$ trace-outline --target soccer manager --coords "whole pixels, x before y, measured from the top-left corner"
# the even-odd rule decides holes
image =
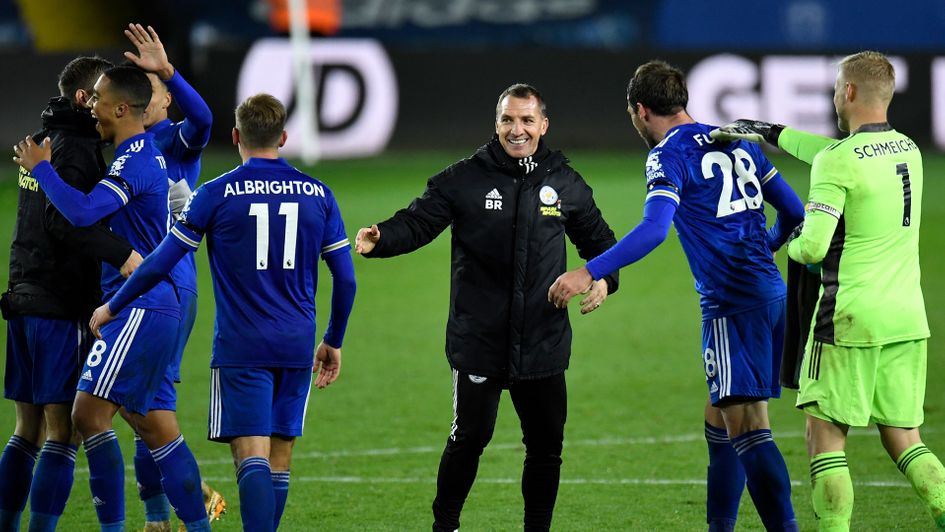
[[[592,191],[561,152],[551,152],[542,140],[549,123],[542,97],[534,87],[516,83],[500,94],[496,108],[494,138],[471,155],[429,179],[423,195],[385,222],[359,230],[355,250],[366,257],[390,257],[414,251],[432,241],[440,232],[452,225],[452,264],[450,304],[446,340],[446,356],[453,370],[453,423],[439,466],[436,497],[433,503],[434,531],[459,529],[459,515],[476,475],[480,456],[493,434],[501,391],[507,388],[521,422],[526,450],[522,482],[525,530],[549,530],[558,487],[567,404],[564,371],[568,368],[572,335],[566,309],[558,309],[547,299],[547,288],[566,268],[565,233],[588,261],[617,242],[594,201]],[[581,302],[583,314],[594,310],[617,286],[617,274],[589,285],[590,294]]]

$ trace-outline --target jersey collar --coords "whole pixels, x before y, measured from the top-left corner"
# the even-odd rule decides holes
[[[159,133],[170,126],[174,123],[169,119],[165,119],[161,121],[152,125],[146,132],[152,135],[155,135]]]
[[[863,125],[853,132],[853,134],[862,133],[866,133],[881,132],[890,131],[893,129],[888,122],[883,122],[881,123],[871,123]]]
[[[245,162],[243,166],[255,168],[289,168],[290,166],[286,160],[282,158],[272,159],[251,157]]]
[[[116,154],[120,154],[125,152],[129,148],[132,143],[137,141],[148,137],[150,133],[144,132],[130,137],[121,143],[115,150]]]

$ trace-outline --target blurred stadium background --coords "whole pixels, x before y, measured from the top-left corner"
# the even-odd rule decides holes
[[[931,328],[926,440],[932,449],[945,453],[945,368],[939,336],[945,327],[944,183],[945,157],[945,3],[939,1],[813,0],[701,2],[690,0],[308,0],[311,44],[307,58],[315,83],[320,162],[308,169],[336,192],[352,239],[358,228],[385,218],[421,192],[427,178],[491,137],[495,96],[512,82],[530,82],[546,94],[551,122],[547,143],[565,152],[595,190],[601,210],[619,236],[639,220],[643,196],[643,146],[626,117],[625,84],[637,64],[655,57],[670,61],[689,72],[690,112],[697,120],[715,124],[746,115],[836,136],[831,98],[836,58],[868,47],[891,55],[897,70],[897,93],[891,109],[892,124],[918,141],[926,154],[922,260]],[[652,256],[624,271],[620,291],[592,316],[572,315],[576,336],[569,379],[570,411],[563,477],[554,524],[558,530],[703,530],[705,453],[701,418],[705,392],[699,358],[699,311],[691,277],[674,234]],[[443,356],[443,335],[448,301],[449,241],[443,237],[413,255],[382,262],[355,260],[360,288],[346,342],[343,377],[330,390],[313,392],[305,437],[298,442],[284,530],[427,530],[439,453],[451,420],[449,369]],[[120,30],[131,20],[155,26],[174,64],[208,101],[215,115],[213,143],[205,155],[201,182],[239,164],[229,136],[235,104],[247,95],[265,90],[282,99],[290,109],[290,140],[304,127],[297,110],[285,0],[120,1],[0,0],[0,73],[6,81],[0,136],[9,146],[39,126],[39,115],[65,62],[80,53],[95,53],[117,60],[129,46]],[[238,495],[227,448],[205,442],[209,351],[214,307],[204,251],[198,253],[201,282],[200,316],[185,357],[180,397],[181,426],[202,464],[202,473],[227,496],[233,510],[214,529],[239,530]],[[848,451],[857,488],[854,530],[930,530],[930,522],[870,429],[854,432]],[[463,517],[463,531],[520,529],[521,503],[518,485],[522,455],[516,416],[507,399]],[[794,500],[802,530],[813,530],[802,416],[793,407],[794,392],[785,390],[784,399],[772,403],[773,427],[795,483]],[[96,529],[82,454],[63,529]],[[10,235],[16,208],[15,166],[10,161],[0,176],[0,233]],[[775,152],[771,157],[803,198],[807,191],[808,168]],[[134,488],[130,432],[125,428],[129,528],[144,519]],[[739,528],[762,529],[746,492]],[[13,430],[12,404],[0,407],[0,439]],[[328,309],[327,270],[323,272],[319,309]],[[285,153],[297,157],[302,147],[293,139]]]

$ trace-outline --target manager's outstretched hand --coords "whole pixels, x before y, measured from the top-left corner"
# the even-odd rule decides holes
[[[138,56],[131,52],[124,52],[125,57],[143,70],[157,74],[164,82],[174,76],[174,68],[169,61],[164,48],[155,30],[149,25],[146,30],[141,24],[129,24],[127,29],[123,31],[138,51]]]
[[[315,380],[315,384],[317,388],[322,389],[334,382],[339,377],[341,366],[341,349],[335,348],[321,341],[316,348],[314,358],[313,373],[317,373]]]
[[[740,119],[720,127],[710,132],[710,137],[714,140],[732,141],[733,140],[744,140],[756,143],[768,142],[776,147],[778,146],[778,137],[785,126],[782,125],[748,119]]]
[[[594,280],[585,266],[562,274],[558,277],[549,289],[548,296],[548,301],[552,303],[558,308],[565,308],[571,298],[580,293],[588,293],[594,286]]]
[[[368,228],[361,228],[357,233],[355,245],[355,251],[359,254],[367,254],[371,252],[380,238],[380,232],[378,227],[376,224]]]

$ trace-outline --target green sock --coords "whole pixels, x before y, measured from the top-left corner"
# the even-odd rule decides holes
[[[905,475],[929,510],[941,530],[945,530],[945,468],[937,457],[923,444],[919,443],[909,448],[901,454],[897,462],[897,467]]]
[[[810,465],[812,488],[812,499],[814,511],[818,521],[818,530],[822,532],[831,531],[849,531],[854,501],[854,494],[852,482],[844,451],[822,453],[814,456]]]

